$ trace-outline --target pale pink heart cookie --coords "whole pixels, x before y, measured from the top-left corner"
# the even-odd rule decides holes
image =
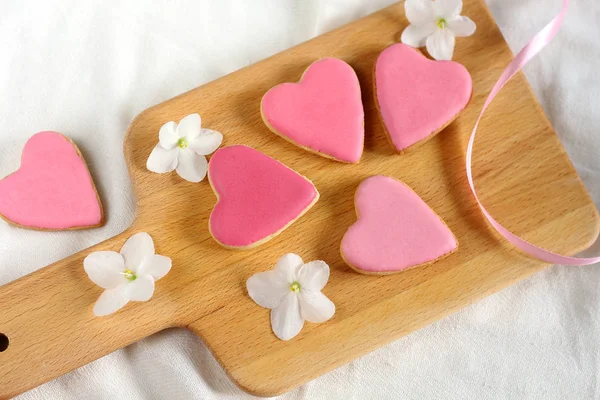
[[[85,162],[75,144],[66,137],[56,132],[45,131],[35,134],[28,141],[23,150],[20,169],[0,181],[0,216],[8,222],[21,227],[40,230],[59,230],[82,229],[104,225],[103,209],[94,184]]]
[[[402,182],[386,176],[373,176],[363,181],[359,186],[355,195],[355,205],[359,220],[349,228],[341,242],[341,254],[347,264],[360,273],[369,274],[387,274],[399,272],[415,266],[431,263],[454,252],[458,246],[457,240],[444,222],[418,195]]]
[[[261,103],[261,112],[263,119],[270,130],[304,149],[335,160],[350,163],[358,163],[362,155],[364,142],[364,114],[359,81],[352,67],[340,59],[332,58],[325,58],[312,63],[304,73],[299,83],[283,83],[269,90],[263,97]]]
[[[268,241],[292,224],[317,202],[319,194],[315,187],[309,180],[277,161],[252,148],[240,144],[219,149],[211,158],[208,169],[209,181],[218,199],[210,217],[209,226],[211,234],[218,243],[226,247],[243,249],[255,247]]]
[[[377,105],[388,137],[397,151],[401,152],[411,146],[429,139],[449,125],[469,103],[472,92],[472,79],[466,68],[458,63],[450,61],[434,61],[428,59],[415,49],[407,45],[399,43],[386,48],[379,56],[376,62],[374,76]]]

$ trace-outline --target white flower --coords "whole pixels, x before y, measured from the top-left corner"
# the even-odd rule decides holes
[[[201,117],[197,114],[192,114],[185,117],[177,124],[171,120],[162,126],[159,132],[159,142],[153,150],[147,161],[147,169],[153,172],[160,173],[172,172],[175,168],[180,177],[191,182],[201,182],[206,175],[208,164],[205,156],[215,151],[221,144],[223,137],[220,132],[201,128]]]
[[[287,254],[279,259],[274,270],[255,274],[247,280],[247,289],[250,296],[256,303],[262,307],[271,309],[271,323],[273,331],[280,340],[288,340],[296,336],[302,328],[305,320],[316,323],[326,322],[335,314],[335,304],[320,292],[326,284],[329,277],[329,267],[324,261],[314,261],[304,264],[301,258],[295,254]]]
[[[455,43],[455,37],[464,37],[472,35],[476,29],[475,23],[467,17],[459,15],[462,10],[462,0],[405,0],[405,13],[410,25],[402,32],[401,41],[410,46],[417,48],[425,46],[432,57],[437,60],[452,60]]]
[[[84,260],[84,268],[90,280],[105,289],[95,304],[93,311],[96,316],[104,316],[115,312],[124,306],[130,301],[147,301],[152,297],[156,281],[160,279],[170,271],[172,263],[169,257],[155,254],[154,245],[151,237],[146,232],[141,232],[130,237],[125,243],[119,253],[112,251],[100,251],[89,254]]]

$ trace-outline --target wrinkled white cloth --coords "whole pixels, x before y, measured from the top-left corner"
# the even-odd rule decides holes
[[[122,139],[129,122],[144,109],[390,4],[393,0],[184,0],[168,1],[118,0],[3,0],[0,4],[0,177],[16,169],[25,140],[36,131],[53,129],[67,134],[82,148],[108,212],[107,225],[102,229],[52,234],[16,229],[0,222],[0,285],[8,282],[119,233],[131,223],[134,215],[134,200],[122,153]],[[599,375],[600,359],[600,266],[576,268],[555,266],[290,392],[280,399],[600,399]],[[165,331],[107,356],[20,396],[20,400],[45,399],[244,399],[251,398],[235,387],[199,339],[181,328]],[[553,43],[525,71],[542,105],[597,205],[600,205],[600,23],[600,4],[595,0],[573,0],[564,28]],[[561,0],[486,0],[513,51],[519,50],[559,9]]]

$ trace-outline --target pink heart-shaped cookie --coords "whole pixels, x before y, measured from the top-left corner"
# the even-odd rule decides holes
[[[0,181],[0,216],[8,222],[21,227],[42,230],[56,230],[79,229],[101,226],[104,222],[103,210],[95,186],[84,160],[74,143],[60,133],[47,131],[35,134],[28,141],[23,150],[20,169]]]
[[[355,197],[355,204],[358,217],[357,222],[348,229],[341,243],[341,254],[345,261],[353,268],[359,272],[367,274],[386,274],[399,272],[412,267],[433,262],[455,251],[458,245],[456,239],[448,227],[434,211],[413,191],[405,184],[392,178],[384,176],[374,176],[365,180],[359,185]]]
[[[297,145],[307,150],[329,158],[344,162],[355,163],[359,162],[363,151],[364,139],[364,114],[359,81],[352,67],[340,59],[332,58],[325,58],[312,63],[304,73],[299,83],[285,83],[274,87],[265,94],[261,102],[261,115],[270,130]]]
[[[388,137],[396,149],[400,152],[413,145],[427,140],[449,125],[468,104],[472,93],[472,80],[468,71],[461,64],[450,61],[434,61],[428,59],[412,47],[399,43],[386,48],[379,56],[376,62],[374,77],[377,103]]]
[[[238,248],[251,248],[266,242],[284,230],[300,217],[318,201],[319,193],[309,180],[277,161],[252,148],[240,144],[219,149],[211,158],[208,169],[209,180],[218,200],[210,216],[209,226],[211,234],[216,241],[225,247]]]

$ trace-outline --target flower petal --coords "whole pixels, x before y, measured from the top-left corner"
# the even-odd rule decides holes
[[[447,21],[447,28],[453,32],[456,37],[464,37],[471,36],[476,30],[476,25],[469,17],[460,16],[452,20]]]
[[[187,138],[188,140],[192,140],[200,134],[201,130],[201,119],[199,114],[195,113],[187,116],[180,120],[179,124],[177,126],[177,136],[180,138]]]
[[[430,0],[406,0],[405,5],[405,14],[409,22],[414,25],[420,26],[431,22],[435,22],[435,16],[433,6],[433,2]]]
[[[153,277],[155,281],[159,280],[167,274],[171,270],[172,264],[172,260],[168,257],[161,255],[155,255],[145,257],[142,262],[137,272],[138,275],[149,275]]]
[[[123,257],[119,253],[112,251],[98,251],[90,254],[84,259],[83,266],[90,280],[99,286],[105,289],[110,289],[128,281],[122,273],[125,269]]]
[[[164,173],[173,171],[177,166],[178,162],[178,158],[179,148],[177,147],[170,149],[166,149],[162,147],[160,143],[155,146],[147,161],[146,165],[147,169],[153,172],[158,173]]]
[[[206,175],[208,167],[207,159],[203,155],[199,155],[189,148],[185,148],[180,151],[179,156],[179,162],[176,170],[179,176],[187,181],[196,183],[202,181]]]
[[[125,261],[125,267],[136,273],[137,273],[145,258],[154,255],[154,246],[153,241],[149,234],[145,232],[139,232],[130,237],[123,246],[120,252]]]
[[[155,285],[154,278],[149,275],[138,275],[136,279],[126,284],[125,293],[125,297],[130,300],[135,301],[145,301],[149,300],[152,296],[154,291]]]
[[[246,285],[249,296],[260,306],[266,308],[274,308],[279,306],[284,296],[290,292],[289,284],[281,279],[278,273],[274,271],[265,271],[267,272],[258,273],[252,276],[247,280]]]
[[[334,303],[319,291],[301,291],[299,295],[300,308],[302,317],[309,322],[320,323],[327,321],[335,314],[335,307]]]
[[[271,320],[272,330],[279,339],[284,340],[289,340],[296,336],[301,330],[304,324],[304,320],[301,315],[300,311],[298,295],[291,290],[282,300],[280,305],[271,310]]]
[[[327,282],[330,274],[330,267],[323,261],[312,261],[302,266],[299,271],[298,276],[298,281],[300,284],[302,290],[319,291],[323,289]]]
[[[219,148],[221,144],[223,139],[223,135],[219,132],[214,130],[208,129],[202,129],[200,135],[189,141],[189,147],[195,152],[200,155],[208,155],[212,153]]]
[[[108,289],[103,292],[100,296],[96,302],[94,306],[93,311],[96,316],[105,316],[111,314],[115,312],[127,304],[128,300],[125,296],[125,288],[129,284],[125,283],[114,288]]]
[[[458,17],[462,10],[463,4],[462,0],[435,0],[433,3],[433,9],[436,17],[441,18],[448,20]]]
[[[162,126],[159,131],[159,142],[161,146],[165,149],[171,149],[176,146],[179,139],[176,131],[177,125],[174,121],[169,121]]]
[[[454,34],[448,29],[438,29],[435,33],[427,38],[426,43],[427,50],[432,57],[437,60],[451,60],[453,55],[455,40]]]
[[[427,37],[431,35],[435,32],[437,28],[435,22],[431,22],[420,26],[413,25],[409,25],[402,33],[401,38],[402,43],[406,44],[412,47],[419,48],[425,46]]]
[[[288,253],[281,257],[277,262],[274,270],[285,283],[289,285],[290,284],[298,279],[298,273],[300,268],[303,264],[303,261],[301,257],[297,255],[292,253]]]

